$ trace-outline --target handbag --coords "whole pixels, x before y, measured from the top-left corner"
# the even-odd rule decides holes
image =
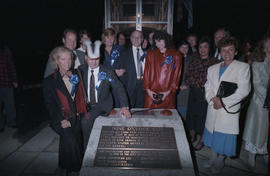
[[[227,97],[235,93],[238,87],[236,83],[225,81],[221,81],[220,85],[218,89],[216,97],[218,97],[220,99],[222,106],[227,113],[231,114],[235,114],[239,112],[240,112],[240,111],[244,105],[247,101],[246,101],[248,96],[242,100],[235,104],[229,107],[230,108],[244,101],[246,102],[240,107],[240,109],[234,112],[232,112],[228,111],[223,102],[222,99],[223,98]]]
[[[153,99],[154,97],[153,103],[156,104],[161,104],[162,102],[163,94],[160,94],[156,93],[158,94],[153,94]]]
[[[236,83],[225,81],[221,81],[218,91],[216,96],[220,98],[224,98],[229,96],[233,94],[237,89],[238,87]]]

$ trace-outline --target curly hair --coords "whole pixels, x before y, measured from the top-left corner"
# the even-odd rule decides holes
[[[234,46],[237,52],[238,50],[238,42],[235,37],[229,36],[225,36],[227,37],[223,37],[219,42],[218,45],[218,49],[221,50],[221,48],[229,46],[234,45]]]
[[[253,52],[252,52],[250,57],[251,57],[253,61],[262,62],[263,62],[266,56],[266,54],[264,50],[264,44],[268,41],[266,40],[270,40],[270,36],[269,35],[265,35],[255,48]]]
[[[192,50],[190,45],[188,41],[184,40],[181,40],[178,44],[178,51],[179,49],[182,45],[187,45],[188,47],[188,53],[186,54],[191,55],[192,54]]]
[[[155,40],[164,40],[165,42],[165,48],[171,48],[173,47],[172,40],[172,36],[167,33],[167,32],[163,30],[158,30],[160,31],[155,31],[153,37],[153,41],[155,44],[156,46]]]
[[[211,42],[209,37],[207,36],[202,36],[198,43],[198,47],[199,46],[203,43],[208,43],[210,49],[211,47]]]

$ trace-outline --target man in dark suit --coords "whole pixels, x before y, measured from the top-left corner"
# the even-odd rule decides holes
[[[113,71],[100,64],[100,59],[99,48],[102,42],[99,41],[95,41],[95,48],[94,52],[89,44],[87,47],[88,52],[88,56],[86,56],[86,64],[79,66],[79,70],[81,74],[81,78],[83,81],[85,93],[88,99],[87,101],[90,115],[89,119],[85,118],[81,119],[81,123],[84,141],[84,149],[86,149],[89,138],[95,119],[100,115],[105,116],[109,114],[113,107],[113,103],[112,92],[111,88],[116,91],[120,102],[120,114],[127,118],[131,117],[128,104],[128,99],[126,95],[125,90],[123,86]]]
[[[84,52],[79,50],[75,50],[77,45],[77,34],[75,30],[71,29],[67,29],[63,31],[62,39],[63,45],[73,51],[74,55],[75,55],[74,59],[73,67],[77,68],[80,64],[81,65],[85,63],[85,54]],[[51,64],[51,59],[48,59],[48,61],[45,70],[44,74],[44,78],[45,78],[51,74],[55,71],[52,67]]]
[[[143,35],[141,31],[136,30],[131,33],[130,39],[131,39],[132,46],[127,49],[121,54],[120,59],[120,67],[123,67],[126,71],[123,76],[119,77],[123,82],[127,90],[131,108],[143,108],[144,106],[144,102],[145,92],[142,87],[143,83],[142,77],[144,69],[145,61],[145,54],[141,48],[141,44],[143,40]]]

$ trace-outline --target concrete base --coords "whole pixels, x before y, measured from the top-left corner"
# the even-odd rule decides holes
[[[149,176],[164,176],[195,175],[188,142],[186,136],[185,132],[181,118],[176,110],[172,109],[171,108],[172,114],[171,116],[164,116],[160,114],[161,110],[157,109],[148,114],[135,114],[129,119],[124,119],[119,116],[119,108],[115,115],[111,115],[107,117],[101,117],[97,118],[93,127],[90,137],[86,152],[84,157],[83,164],[80,174],[81,176],[85,175],[98,176],[102,175],[119,176],[142,176],[140,175]],[[181,165],[182,169],[141,169],[142,170],[134,169],[120,169],[112,168],[94,167],[94,161],[97,150],[100,135],[102,126],[111,126],[134,127],[170,127],[174,129],[175,137],[180,160]]]

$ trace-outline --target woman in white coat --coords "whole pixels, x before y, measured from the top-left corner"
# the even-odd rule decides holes
[[[247,113],[246,121],[243,136],[243,140],[245,141],[244,146],[245,150],[249,151],[249,157],[248,162],[250,166],[254,167],[256,162],[255,163],[255,158],[256,154],[260,154],[264,155],[267,154],[267,150],[268,124],[268,113],[267,109],[263,108],[264,101],[266,97],[267,88],[268,80],[270,76],[270,37],[266,35],[255,50],[252,57],[256,60],[252,65],[252,78],[254,91],[252,97]]]
[[[227,110],[232,112],[236,111],[240,108],[240,104],[235,105],[248,95],[250,91],[250,72],[249,65],[239,61],[233,59],[237,53],[237,41],[232,37],[224,37],[219,43],[218,47],[219,47],[221,57],[224,61],[220,63],[214,65],[208,68],[207,78],[207,82],[205,84],[205,94],[208,105],[207,114],[204,132],[203,141],[205,145],[211,148],[212,152],[210,160],[205,164],[205,167],[211,167],[212,173],[216,173],[220,172],[224,165],[224,160],[226,156],[231,157],[236,155],[236,139],[239,132],[239,113],[233,114],[227,113],[222,106],[220,99],[216,97],[218,89],[220,85],[221,81],[225,81],[232,82],[236,83],[238,87],[235,93],[225,98],[221,98]]]

